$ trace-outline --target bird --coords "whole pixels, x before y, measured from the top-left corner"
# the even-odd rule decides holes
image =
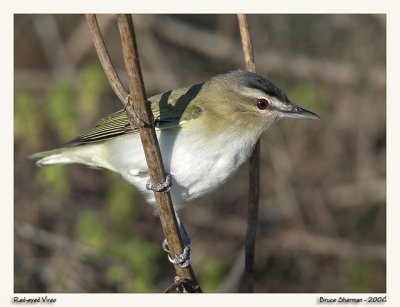
[[[249,159],[260,136],[273,124],[282,118],[319,119],[318,115],[291,102],[284,92],[268,79],[256,73],[238,69],[222,74],[216,75],[204,82],[187,87],[168,91],[148,98],[153,115],[154,124],[165,169],[170,177],[171,197],[176,211],[187,206],[195,201],[216,191],[231,179],[244,163]],[[92,167],[106,169],[119,173],[122,177],[139,190],[150,205],[155,206],[154,194],[148,183],[149,173],[137,128],[132,128],[123,109],[102,119],[89,131],[77,137],[60,148],[34,154],[30,157],[35,159],[38,166],[78,163]]]

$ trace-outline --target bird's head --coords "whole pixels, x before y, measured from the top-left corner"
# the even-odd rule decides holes
[[[204,90],[211,99],[202,99],[207,101],[207,107],[213,115],[214,120],[218,121],[222,118],[233,126],[234,130],[243,131],[254,129],[260,132],[264,131],[272,124],[281,118],[287,117],[303,119],[319,119],[319,116],[312,112],[298,106],[291,102],[283,91],[276,86],[269,80],[255,73],[240,70],[236,70],[225,74],[217,75],[208,81],[204,86]]]

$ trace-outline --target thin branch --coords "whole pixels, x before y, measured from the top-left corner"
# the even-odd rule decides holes
[[[245,261],[244,292],[253,292],[253,275],[254,269],[255,249],[257,229],[258,212],[259,202],[260,170],[260,140],[258,140],[250,159],[249,172],[249,187],[248,210],[247,230],[245,244]],[[248,71],[255,72],[254,58],[251,41],[247,20],[245,14],[238,14],[238,19],[241,37],[246,68]]]
[[[254,56],[253,51],[249,29],[246,16],[245,14],[238,14],[238,20],[240,31],[245,62],[246,68],[248,71],[255,72]]]
[[[121,37],[126,69],[129,79],[129,83],[130,95],[126,92],[112,65],[101,34],[95,15],[89,14],[87,20],[92,33],[93,40],[104,70],[108,78],[113,89],[125,107],[130,123],[133,128],[137,127],[140,135],[149,171],[151,181],[156,184],[164,182],[166,177],[159,146],[155,132],[153,118],[150,107],[150,104],[146,102],[146,96],[140,66],[139,58],[132,19],[130,15],[118,15],[118,25]],[[172,258],[183,253],[183,247],[170,194],[169,192],[154,192],[157,209]],[[202,292],[190,265],[185,268],[175,264],[175,269],[178,277],[182,280],[190,280],[194,286],[185,290],[195,292]]]
[[[128,100],[129,94],[124,87],[113,67],[112,63],[105,45],[95,14],[86,14],[86,19],[88,24],[91,31],[93,41],[99,58],[105,73],[108,79],[110,84],[120,101],[126,106]]]

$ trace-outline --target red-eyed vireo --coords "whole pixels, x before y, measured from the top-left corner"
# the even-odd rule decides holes
[[[148,99],[153,113],[155,126],[165,168],[172,178],[171,196],[176,210],[195,200],[216,190],[229,179],[250,156],[259,137],[272,124],[284,117],[318,119],[317,115],[291,103],[285,93],[268,80],[257,74],[240,70],[236,70],[225,74],[218,75],[205,82],[188,87],[165,92]],[[153,192],[146,189],[146,183],[149,177],[148,170],[139,136],[136,129],[132,130],[124,109],[101,119],[93,129],[69,142],[62,148],[34,154],[38,166],[75,163],[112,170],[118,173],[143,193],[150,205],[155,203]]]

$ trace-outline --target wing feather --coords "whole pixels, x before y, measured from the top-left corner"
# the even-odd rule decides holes
[[[154,123],[157,129],[164,129],[176,127],[180,127],[183,122],[189,121],[200,116],[201,110],[193,101],[204,84],[198,84],[188,88],[184,88],[172,91],[165,92],[161,94],[154,96],[149,99],[154,117]],[[130,125],[126,112],[122,109],[101,119],[92,129],[69,142],[65,146],[75,146],[103,141],[123,135],[138,132],[137,128],[133,129]]]

